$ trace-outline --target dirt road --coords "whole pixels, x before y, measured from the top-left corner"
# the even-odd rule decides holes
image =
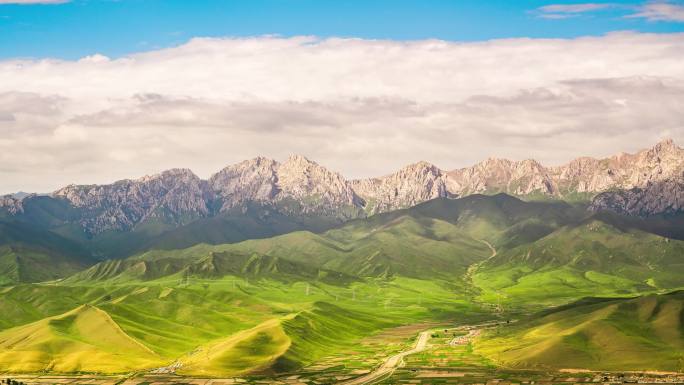
[[[426,349],[428,340],[430,335],[430,331],[425,331],[420,333],[416,342],[413,348],[409,350],[401,352],[390,357],[379,367],[367,374],[349,381],[341,383],[344,385],[352,385],[371,384],[392,374],[396,368],[402,364],[403,358],[411,354],[417,353]]]

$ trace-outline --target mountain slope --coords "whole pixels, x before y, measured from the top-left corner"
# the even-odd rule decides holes
[[[474,346],[477,352],[506,367],[536,369],[562,369],[623,370],[684,371],[684,339],[681,332],[684,315],[684,292],[676,292],[668,295],[653,295],[632,299],[601,300],[585,301],[550,312],[538,314],[513,326],[501,328],[484,335]]]
[[[462,197],[480,193],[487,194],[505,193],[530,199],[558,199],[592,201],[592,210],[611,210],[622,214],[646,216],[681,212],[684,163],[684,151],[671,141],[663,141],[652,148],[633,154],[621,154],[603,159],[579,158],[561,166],[547,167],[533,160],[512,161],[492,158],[471,167],[445,171],[425,162],[416,163],[387,176],[349,181],[339,174],[301,156],[292,156],[282,163],[261,157],[231,165],[203,181],[187,169],[175,169],[133,180],[123,180],[107,185],[65,186],[49,196],[0,197],[0,218],[8,218],[58,233],[89,247],[98,256],[119,257],[157,246],[187,247],[198,242],[233,242],[256,236],[269,236],[296,229],[320,229],[313,224],[336,225],[348,220],[410,207],[435,198]],[[246,216],[248,225],[254,217],[246,215],[255,206],[278,220],[261,220],[248,231],[240,233],[241,218]],[[203,237],[200,232],[215,227],[211,235]],[[283,222],[289,226],[278,227]]]
[[[485,296],[491,300],[510,302],[535,302],[553,304],[590,295],[622,295],[662,289],[671,289],[684,286],[682,275],[684,271],[684,242],[666,238],[635,229],[622,230],[593,216],[578,224],[564,226],[534,242],[499,251],[495,257],[489,259],[481,266],[473,281],[485,291]]]
[[[274,237],[213,246],[200,245],[185,249],[173,250],[156,249],[122,261],[107,261],[69,279],[69,283],[81,280],[98,280],[157,279],[165,275],[182,274],[204,274],[197,266],[211,260],[212,270],[204,272],[215,277],[234,274],[253,276],[246,267],[248,260],[258,260],[269,265],[273,261],[282,264],[298,265],[303,277],[310,279],[317,274],[344,279],[348,277],[391,277],[395,275],[417,278],[434,278],[460,281],[468,267],[487,258],[492,253],[485,240],[499,247],[511,247],[536,241],[564,225],[577,222],[586,214],[582,208],[559,202],[526,202],[502,194],[495,196],[476,195],[460,199],[436,199],[411,208],[352,221],[340,226],[318,234],[305,231],[294,232]],[[233,269],[220,270],[234,262]],[[281,277],[288,275],[281,270]]]
[[[118,325],[103,311],[91,306],[84,305],[64,314],[48,318],[26,325],[0,332],[0,365],[5,370],[16,372],[36,372],[40,371],[65,372],[87,371],[92,372],[122,372],[159,365],[161,361],[156,354],[124,333]]]
[[[394,322],[385,320],[360,311],[346,309],[324,302],[316,302],[311,309],[277,319],[272,319],[251,328],[203,346],[180,360],[181,366],[179,373],[189,375],[214,376],[239,375],[247,373],[275,373],[293,371],[313,362],[327,353],[346,346],[351,346],[361,335],[394,325]]]
[[[385,226],[355,239],[349,235],[350,229],[332,230],[321,235],[308,232],[297,232],[271,238],[216,246],[200,245],[187,249],[173,251],[155,250],[128,259],[102,262],[68,279],[69,283],[84,280],[99,280],[156,279],[166,275],[185,274],[220,277],[226,275],[238,275],[246,277],[272,276],[276,279],[286,279],[289,274],[304,279],[330,279],[347,281],[352,277],[389,277],[396,275],[411,277],[458,278],[469,265],[484,258],[490,251],[485,245],[460,232],[454,225],[438,220],[418,220],[408,217],[401,217]]]
[[[96,262],[77,243],[50,232],[23,223],[13,222],[5,222],[0,219],[0,285],[12,282],[35,282],[51,280],[67,276],[85,268]]]

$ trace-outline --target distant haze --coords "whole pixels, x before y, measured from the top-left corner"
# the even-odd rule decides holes
[[[113,60],[97,54],[73,62],[47,59],[0,61],[0,194],[21,191],[49,192],[69,183],[103,183],[155,173],[172,167],[187,167],[205,178],[226,165],[260,155],[281,160],[292,154],[302,154],[350,178],[382,175],[422,159],[446,169],[467,166],[491,156],[515,159],[534,158],[548,165],[559,164],[581,155],[602,156],[645,148],[668,136],[684,144],[684,34],[615,33],[606,36],[571,39],[512,39],[467,43],[432,40],[420,41],[296,38],[194,39],[178,47],[147,52]]]

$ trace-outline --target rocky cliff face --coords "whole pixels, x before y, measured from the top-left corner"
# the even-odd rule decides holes
[[[684,150],[675,145],[670,139],[660,143],[650,149],[642,151],[636,154],[622,154],[603,160],[593,167],[586,167],[582,172],[568,168],[565,173],[573,171],[584,175],[578,184],[568,186],[580,191],[585,190],[599,193],[592,199],[590,210],[597,211],[608,210],[627,215],[640,216],[644,217],[660,214],[671,214],[684,211]]]
[[[268,202],[274,200],[279,192],[277,185],[278,179],[277,173],[279,165],[276,161],[261,157],[241,162],[227,167],[215,174],[209,179],[208,184],[210,188],[221,202],[221,206],[220,211],[224,211],[251,201],[256,202]]]
[[[514,161],[491,158],[471,167],[451,171],[447,175],[447,184],[450,192],[455,195],[462,196],[479,193],[483,194],[506,193],[513,195],[529,195],[535,193],[546,195],[556,195],[558,191],[556,186],[550,175],[548,170],[536,161],[532,160]]]
[[[338,173],[332,172],[321,166],[301,156],[292,156],[278,168],[278,183],[279,193],[277,197],[277,201],[288,200],[296,203],[293,214],[300,210],[305,213],[323,213],[327,215],[332,215],[337,212],[344,217],[356,216],[355,209],[363,206],[364,202],[358,197],[347,180]]]
[[[628,189],[645,187],[650,184],[656,183],[679,177],[684,169],[684,150],[675,145],[672,140],[666,140],[649,149],[641,151],[635,154],[620,154],[605,159],[579,158],[563,166],[551,168],[550,171],[561,192],[566,194],[572,192],[601,192],[610,189]]]
[[[655,183],[649,183],[644,187],[637,187],[627,190],[623,190],[611,191],[598,194],[592,201],[590,206],[590,210],[595,211],[609,210],[620,214],[627,215],[645,217],[660,214],[674,214],[684,211],[684,179],[673,179]]]
[[[22,199],[14,197],[13,195],[7,195],[3,196],[0,196],[0,210],[4,210],[11,215],[15,215],[19,213],[23,213],[23,208]]]
[[[68,186],[53,193],[53,197],[66,200],[79,211],[79,222],[87,233],[96,234],[111,230],[128,231],[141,223],[156,220],[171,226],[181,225],[196,219],[214,215],[252,203],[268,206],[284,214],[334,217],[342,220],[409,207],[437,197],[460,197],[477,193],[492,194],[502,192],[519,196],[543,196],[566,198],[574,194],[582,194],[587,198],[595,197],[590,207],[594,210],[611,210],[630,215],[649,215],[681,211],[684,180],[684,151],[669,140],[635,154],[620,154],[606,159],[578,158],[562,166],[546,167],[533,160],[514,161],[492,158],[472,166],[447,172],[427,162],[413,164],[387,176],[349,181],[338,173],[329,170],[301,156],[292,156],[282,163],[261,157],[228,166],[204,181],[187,169],[176,169],[135,180],[124,180],[108,185]],[[23,200],[10,196],[0,197],[0,207],[11,215],[19,215],[23,210]]]
[[[605,159],[597,159],[584,157],[576,159],[564,165],[553,167],[545,167],[533,160],[513,161],[502,159],[489,159],[474,166],[448,172],[448,188],[450,193],[461,196],[477,193],[497,193],[501,192],[521,196],[538,194],[564,198],[571,194],[582,193],[595,194],[611,189],[631,189],[679,177],[684,169],[684,151],[670,140],[659,143],[651,149],[641,151],[635,154],[621,154]]]
[[[211,177],[208,181],[212,191],[222,203],[221,210],[224,211],[248,202],[257,202],[263,204],[278,204],[282,210],[292,214],[342,215],[343,207],[360,207],[364,202],[355,194],[350,185],[339,173],[332,172],[302,156],[291,156],[282,164],[270,159],[258,158],[227,167]]]
[[[209,214],[208,203],[211,197],[205,182],[201,180],[188,169],[174,169],[152,176],[146,176],[137,180],[123,180],[109,185],[67,186],[53,193],[54,198],[66,199],[75,207],[81,209],[81,224],[87,233],[95,234],[110,230],[130,230],[138,223],[154,219],[173,225],[180,225]]]
[[[124,180],[108,185],[67,186],[53,193],[53,197],[66,200],[73,206],[80,209],[80,224],[90,236],[111,230],[128,231],[141,223],[157,220],[166,225],[178,226],[196,219],[215,215],[251,202],[272,206],[281,212],[292,215],[325,215],[347,219],[360,216],[364,201],[356,195],[351,186],[340,174],[332,172],[301,156],[292,156],[282,164],[262,157],[249,160],[227,167],[215,174],[207,181],[202,180],[189,170],[176,169],[135,180]],[[13,207],[9,201],[4,206]]]
[[[370,214],[385,212],[412,206],[431,199],[450,196],[447,187],[446,173],[428,162],[419,162],[408,166],[395,173],[383,177],[357,180],[352,181],[352,189],[366,202],[365,211]]]

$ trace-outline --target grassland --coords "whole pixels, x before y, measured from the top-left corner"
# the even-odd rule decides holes
[[[522,321],[516,327],[502,328],[466,346],[448,346],[446,336],[434,337],[434,349],[406,359],[413,367],[428,366],[452,370],[471,366],[488,371],[494,364],[501,367],[558,369],[550,361],[566,356],[565,367],[622,369],[636,365],[640,355],[650,355],[642,367],[681,371],[680,323],[681,301],[677,295],[628,300],[623,297],[649,295],[684,286],[684,242],[666,238],[629,223],[623,226],[614,216],[607,220],[564,202],[524,202],[501,194],[493,197],[475,196],[457,200],[439,199],[408,209],[350,222],[322,232],[297,231],[268,238],[221,244],[198,244],[182,249],[154,248],[123,259],[108,259],[62,279],[39,283],[18,283],[8,278],[0,289],[0,366],[11,372],[117,373],[173,367],[179,374],[199,376],[273,376],[320,371],[330,378],[343,378],[376,365],[381,359],[407,345],[410,335],[387,345],[365,343],[405,325],[461,324],[489,319],[506,320],[589,296],[611,296],[615,301],[577,305]],[[80,248],[60,235],[40,247],[64,242],[49,262],[58,266],[60,255],[78,255]],[[37,260],[28,271],[39,272],[44,259],[24,256],[21,261]],[[618,348],[612,350],[600,345],[615,340]],[[13,234],[11,244],[17,244],[21,234]],[[98,332],[107,338],[98,342]]]
[[[272,374],[297,370],[337,351],[353,347],[361,340],[388,328],[429,319],[447,320],[459,316],[478,317],[482,311],[457,295],[449,283],[397,277],[390,280],[374,279],[353,282],[345,286],[313,281],[286,282],[268,279],[250,280],[230,276],[210,279],[179,276],[143,282],[72,285],[21,285],[4,288],[1,310],[6,312],[5,323],[8,328],[0,334],[0,342],[5,349],[5,356],[27,364],[7,367],[10,371],[98,372],[113,373],[183,362],[182,373],[208,375],[237,375],[247,373]],[[68,352],[81,350],[87,352],[92,341],[67,347],[63,345],[32,345],[28,348],[12,343],[18,339],[41,339],[55,319],[60,319],[83,309],[84,304],[111,319],[129,341],[134,341],[153,354],[154,360],[132,362],[121,360],[115,355],[100,355],[96,363],[85,360],[85,356],[71,356]],[[59,353],[40,360],[29,359],[41,347],[52,346],[51,350]],[[50,331],[55,339],[63,338],[71,340],[81,333],[65,334],[59,331]],[[127,346],[110,347],[112,351],[127,351]]]
[[[73,310],[58,316],[50,317],[29,324],[6,330],[0,333],[0,365],[5,371],[18,372],[33,372],[44,371],[67,372],[91,371],[102,372],[130,371],[153,367],[161,363],[160,357],[151,350],[125,333],[103,310],[87,305],[83,305]]]
[[[535,369],[569,369],[675,371],[684,371],[684,340],[682,336],[684,307],[684,292],[677,292],[666,295],[652,295],[631,299],[598,299],[585,301],[533,316],[513,326],[501,327],[488,333],[476,342],[475,351],[503,367]]]
[[[607,223],[592,219],[574,226],[565,226],[534,242],[499,251],[495,258],[489,259],[473,278],[474,284],[482,290],[480,299],[487,302],[506,304],[510,306],[532,304],[551,306],[562,304],[587,296],[609,296],[620,297],[671,290],[684,285],[682,273],[684,269],[684,242],[670,239],[638,230],[623,231]]]

